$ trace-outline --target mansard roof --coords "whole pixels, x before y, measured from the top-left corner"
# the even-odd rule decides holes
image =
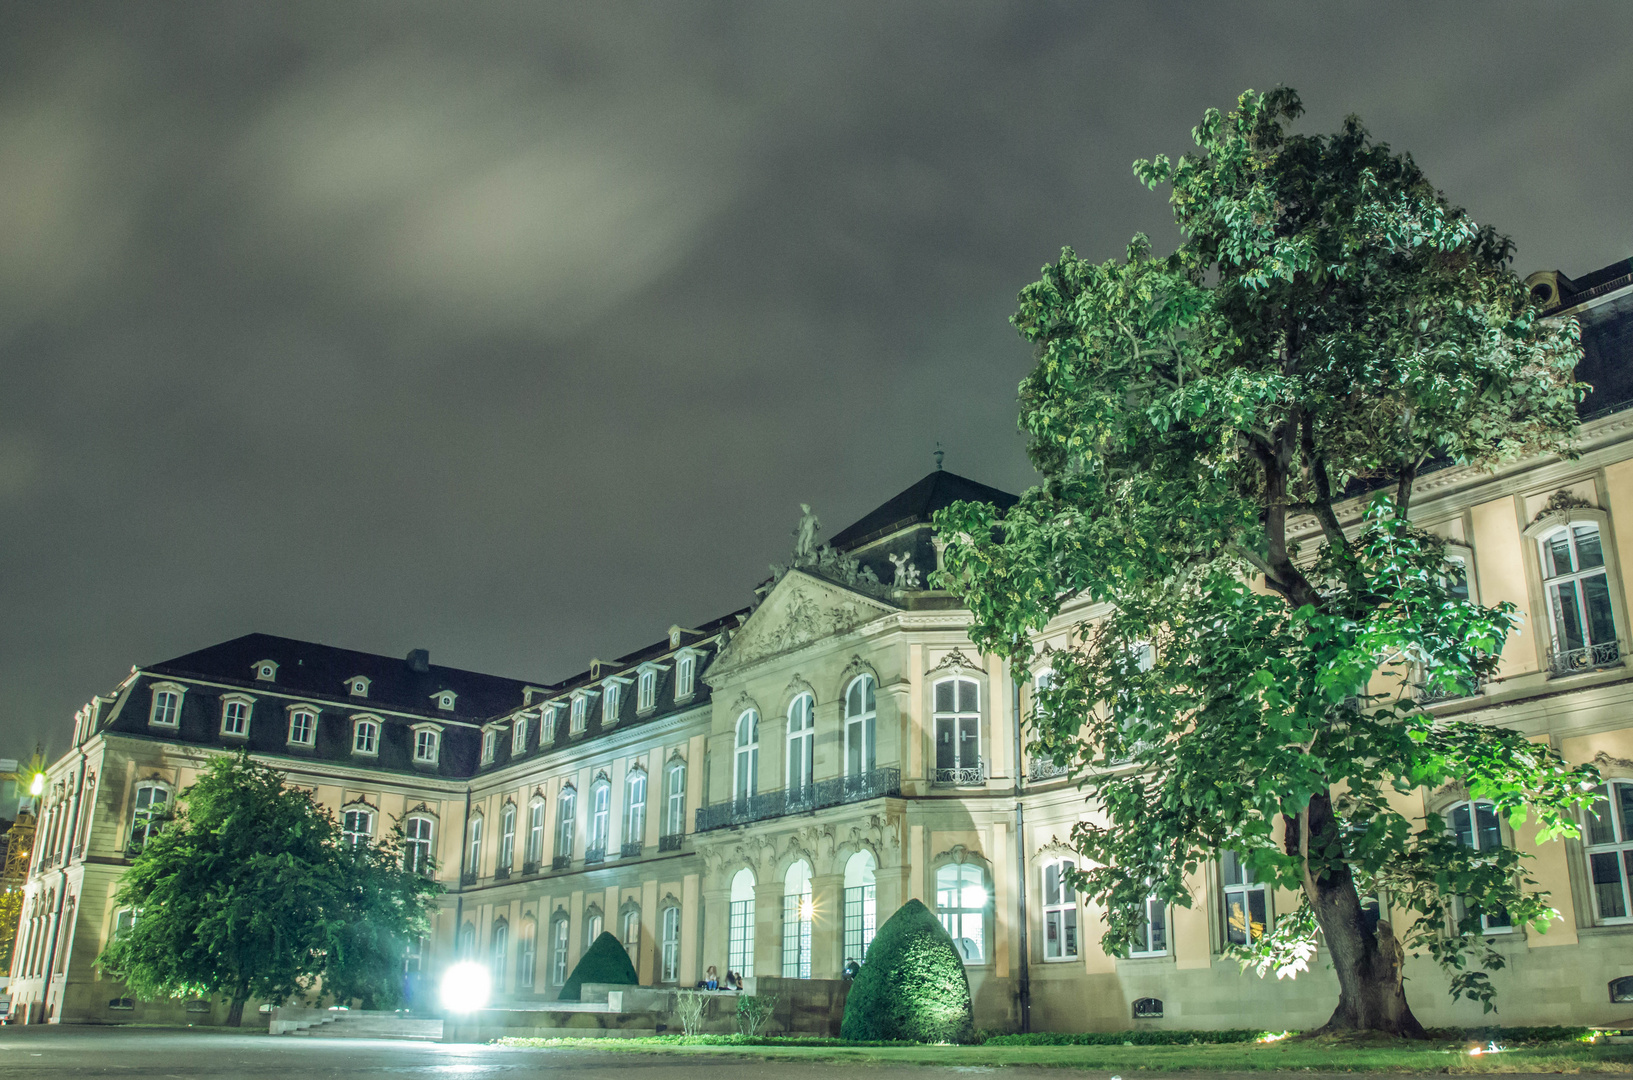
[[[143,668],[153,674],[200,678],[212,681],[331,699],[347,699],[347,705],[361,708],[365,699],[349,698],[347,681],[360,674],[370,679],[367,707],[421,713],[447,718],[451,711],[438,709],[432,695],[448,689],[457,694],[452,716],[465,720],[484,719],[524,704],[524,686],[551,688],[542,684],[427,663],[421,671],[408,659],[391,657],[259,633],[252,633]],[[252,668],[263,659],[277,663],[276,676],[272,681],[255,680]]]
[[[958,501],[983,501],[1006,510],[1019,501],[1017,496],[944,470],[937,469],[833,536],[829,542],[836,549],[848,551],[910,526],[929,524],[934,513]]]

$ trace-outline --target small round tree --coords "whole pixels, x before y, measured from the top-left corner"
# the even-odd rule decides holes
[[[611,932],[603,932],[594,941],[578,962],[561,991],[558,1001],[581,1001],[582,985],[586,983],[625,985],[638,985],[638,976],[623,946]]]
[[[924,1042],[966,1042],[973,1033],[972,999],[965,968],[955,944],[933,913],[920,901],[913,898],[880,927],[847,996],[840,1036],[852,1040],[904,1040]]]

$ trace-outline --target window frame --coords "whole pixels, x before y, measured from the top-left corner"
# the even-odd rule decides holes
[[[226,694],[221,697],[221,714],[220,733],[223,737],[248,740],[249,736],[255,698],[244,694]],[[239,730],[230,730],[228,721],[234,718],[234,708],[241,709],[241,713],[236,717],[240,722]]]
[[[756,922],[755,895],[757,880],[751,870],[743,868],[734,875],[728,902],[728,937],[727,970],[748,979],[754,976],[755,926]]]
[[[153,683],[150,688],[151,694],[148,726],[170,730],[178,730],[186,694],[188,688],[181,684],[167,681]],[[161,710],[161,701],[171,699],[171,708]]]
[[[733,802],[746,802],[758,793],[759,738],[758,731],[760,716],[757,708],[749,707],[739,713],[734,728],[733,781]]]
[[[491,727],[482,730],[480,765],[492,765],[496,758],[497,736],[497,730]]]
[[[1438,813],[1456,841],[1479,852],[1490,849],[1482,839],[1481,809],[1490,811],[1492,829],[1495,833],[1497,847],[1511,847],[1512,839],[1504,834],[1504,824],[1491,800],[1477,799],[1460,799],[1446,805]],[[1480,915],[1481,932],[1487,935],[1503,935],[1512,933],[1516,930],[1506,912],[1501,916],[1506,922],[1499,923],[1482,911]],[[1476,843],[1466,845],[1457,825],[1456,817],[1459,809],[1467,809],[1469,817],[1469,838]],[[1459,896],[1456,902],[1459,921],[1464,913],[1463,902]]]
[[[509,926],[507,917],[501,916],[493,921],[490,931],[489,953],[490,959],[490,972],[493,985],[500,991],[504,992],[508,970]]]
[[[1273,892],[1269,883],[1256,880],[1255,874],[1239,852],[1225,850],[1220,853],[1218,864],[1221,885],[1220,890],[1223,915],[1221,924],[1225,947],[1236,945],[1248,945],[1272,931],[1274,924]],[[1232,895],[1240,895],[1243,920],[1242,943],[1231,940],[1233,931],[1230,920]],[[1253,931],[1253,894],[1262,897],[1261,907],[1264,917],[1262,928],[1256,937]],[[1228,867],[1227,859],[1233,863],[1238,872],[1234,875]]]
[[[484,815],[480,810],[472,814],[467,826],[467,858],[464,873],[471,877],[480,877],[483,836],[485,829]]]
[[[1633,796],[1633,779],[1609,776],[1597,788],[1603,792],[1604,814],[1598,814],[1599,799],[1583,807],[1581,839],[1588,888],[1592,895],[1592,909],[1597,925],[1624,925],[1633,923]],[[1613,883],[1599,880],[1600,873],[1594,864],[1598,860],[1610,859],[1618,875],[1616,883],[1620,897],[1622,913],[1618,915],[1605,915],[1600,888]],[[1609,839],[1593,839],[1601,821],[1607,822]],[[1622,795],[1618,788],[1627,789],[1629,795]]]
[[[586,853],[587,858],[590,852],[600,850],[604,856],[610,837],[610,813],[611,803],[610,796],[611,782],[604,774],[598,776],[591,784]]]
[[[654,668],[645,668],[639,671],[637,678],[637,713],[645,713],[654,710],[656,706],[656,690],[658,671]]]
[[[379,720],[371,715],[353,716],[353,732],[351,749],[352,755],[374,757],[378,756],[381,731],[382,726]],[[366,728],[369,732],[368,746],[361,745]]]
[[[1572,507],[1542,514],[1523,531],[1523,537],[1532,543],[1531,571],[1536,574],[1534,600],[1546,617],[1539,620],[1542,631],[1537,637],[1544,670],[1552,677],[1582,674],[1626,664],[1627,652],[1620,639],[1629,619],[1624,605],[1619,564],[1608,513],[1594,507]],[[1574,591],[1579,603],[1578,612],[1584,635],[1584,645],[1580,650],[1566,649],[1562,641],[1551,586],[1576,582],[1599,575],[1604,574],[1613,639],[1606,642],[1588,641],[1589,629],[1585,598],[1579,585]],[[1563,530],[1568,534],[1573,565],[1579,567],[1570,573],[1550,576],[1548,540]],[[1602,560],[1598,566],[1580,570],[1575,529],[1591,525],[1597,532]]]
[[[536,795],[529,801],[528,836],[525,853],[524,864],[530,864],[536,868],[543,864],[547,816],[547,804],[544,798]]]
[[[1082,913],[1077,891],[1069,882],[1066,872],[1077,868],[1075,859],[1060,857],[1044,861],[1040,866],[1040,913],[1042,921],[1042,956],[1045,963],[1067,963],[1080,961]],[[1053,890],[1051,894],[1051,872],[1054,877]],[[1051,944],[1056,954],[1051,955]]]
[[[372,808],[361,806],[343,808],[341,819],[341,827],[342,843],[348,847],[354,848],[373,842],[374,832],[375,814]],[[354,828],[354,818],[361,819],[362,829]]]
[[[697,650],[683,649],[675,655],[676,671],[675,696],[677,702],[686,701],[696,695],[696,677],[699,665],[700,655]]]
[[[576,828],[576,811],[577,793],[576,786],[570,783],[565,783],[557,795],[557,812],[555,846],[553,857],[557,859],[565,858],[569,860],[573,857]]]
[[[974,784],[985,778],[982,731],[984,712],[981,680],[968,674],[954,674],[935,680],[930,687],[931,700],[932,740],[935,751],[932,757],[932,775],[937,783]],[[951,725],[948,734],[957,738],[947,740],[952,747],[951,765],[943,765],[941,752],[943,724]],[[961,707],[960,683],[975,688],[975,709],[968,710]],[[939,709],[940,687],[952,685],[952,710]],[[974,761],[967,760],[965,744],[968,740],[966,724],[974,731]]]
[[[686,800],[686,763],[681,760],[673,760],[666,770],[666,780],[669,786],[666,798],[664,830],[663,835],[668,836],[684,835],[686,828],[685,804]]]
[[[878,683],[871,673],[861,673],[847,683],[843,698],[844,728],[842,751],[844,755],[843,775],[849,778],[866,776],[877,768],[877,709]],[[858,687],[863,687],[859,711],[852,712],[852,696]],[[854,754],[852,749],[859,741],[860,745]],[[868,707],[871,697],[872,707]]]
[[[679,978],[680,936],[681,925],[679,905],[671,903],[663,907],[660,914],[660,956],[659,983],[677,983]]]
[[[157,832],[162,830],[162,822],[155,826],[153,819],[157,814],[167,812],[174,801],[174,791],[169,783],[159,780],[150,779],[138,781],[133,792],[131,817],[128,827],[127,848],[140,848]],[[163,792],[164,798],[156,801],[151,795],[146,806],[142,802],[143,791]],[[45,842],[47,830],[40,830],[41,842]],[[153,807],[157,803],[162,804],[163,809],[156,812]],[[142,836],[137,836],[139,828]]]
[[[286,736],[286,745],[310,748],[315,748],[320,711],[317,707],[304,704],[295,704],[287,707],[288,722]],[[307,718],[310,722],[308,726],[298,727],[297,720],[302,717]],[[303,739],[297,737],[297,732],[303,732],[307,737]]]
[[[511,756],[516,757],[525,752],[530,718],[528,714],[519,714],[512,720],[511,731]]]
[[[644,844],[646,819],[647,799],[649,788],[646,770],[639,765],[627,771],[624,783],[624,798],[623,844]]]
[[[428,815],[412,812],[404,820],[404,857],[405,867],[409,872],[429,876],[434,872],[436,821]],[[417,836],[415,826],[420,823],[426,827],[424,837]]]
[[[497,866],[499,870],[508,871],[513,867],[515,839],[517,828],[517,808],[514,801],[507,799],[502,806]]]
[[[440,738],[442,730],[441,725],[429,724],[417,724],[412,726],[413,738],[413,762],[418,764],[440,765]],[[429,752],[425,751],[427,742],[429,743]]]
[[[798,793],[805,793],[814,787],[815,704],[813,694],[808,691],[797,694],[789,705],[786,719],[785,790],[792,799]]]
[[[954,942],[966,967],[983,966],[991,962],[992,950],[988,940],[992,927],[993,892],[989,874],[981,864],[974,862],[948,862],[936,867],[934,882],[937,918]],[[982,891],[982,903],[977,907],[968,906],[969,890],[973,887]],[[962,943],[973,939],[979,953],[971,959]],[[970,919],[974,919],[980,936],[977,941],[967,934]],[[950,869],[953,873],[954,882],[951,888],[943,884],[943,877]],[[957,901],[956,905],[945,902],[949,895]]]
[[[523,916],[518,939],[517,976],[517,987],[533,988],[537,977],[537,920],[531,916]]]
[[[568,957],[570,946],[570,932],[569,919],[565,913],[559,913],[551,919],[550,966],[550,985],[556,987],[564,986],[568,976]]]
[[[783,948],[781,975],[784,979],[810,979],[812,975],[813,896],[811,866],[805,859],[796,859],[784,873],[782,942]]]

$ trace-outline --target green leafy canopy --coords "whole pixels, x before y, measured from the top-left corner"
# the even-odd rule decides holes
[[[1164,259],[1136,236],[1124,259],[1091,264],[1068,250],[1021,294],[1013,325],[1036,347],[1036,365],[1020,386],[1021,424],[1042,483],[1003,516],[986,504],[957,504],[936,516],[947,547],[939,582],[973,610],[975,643],[1012,659],[1022,673],[1046,663],[1053,674],[1030,719],[1035,748],[1080,776],[1098,813],[1076,827],[1083,890],[1109,908],[1106,949],[1126,954],[1149,894],[1189,906],[1184,877],[1231,848],[1261,877],[1304,896],[1242,959],[1281,976],[1304,969],[1322,931],[1347,1001],[1393,945],[1362,921],[1355,893],[1383,889],[1392,908],[1416,916],[1403,941],[1449,968],[1454,992],[1492,1003],[1490,979],[1468,966],[1471,949],[1489,969],[1502,958],[1480,942],[1482,909],[1543,930],[1552,913],[1512,849],[1476,851],[1458,845],[1439,820],[1414,818],[1403,795],[1452,786],[1492,802],[1511,822],[1536,821],[1539,839],[1569,834],[1595,777],[1512,730],[1430,717],[1415,700],[1419,685],[1453,693],[1491,675],[1518,619],[1512,606],[1470,603],[1440,540],[1409,523],[1411,487],[1421,470],[1445,464],[1491,465],[1529,454],[1568,453],[1582,387],[1572,375],[1580,353],[1575,325],[1542,321],[1509,266],[1512,244],[1446,201],[1409,158],[1371,140],[1354,117],[1326,137],[1291,132],[1302,105],[1291,90],[1243,94],[1234,113],[1207,112],[1188,156],[1135,163],[1140,181],[1166,185],[1184,243]],[[1086,611],[1065,647],[1044,654],[1035,637],[1071,603]],[[1358,519],[1339,521],[1345,492],[1377,491]]]

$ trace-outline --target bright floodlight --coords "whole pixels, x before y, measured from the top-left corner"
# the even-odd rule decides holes
[[[484,965],[468,961],[454,964],[447,969],[442,979],[440,995],[442,1008],[455,1012],[472,1012],[485,1006],[489,998],[491,981],[489,973]]]
[[[45,784],[46,776],[42,773],[35,773],[29,789],[31,796],[39,796],[43,791]]]

